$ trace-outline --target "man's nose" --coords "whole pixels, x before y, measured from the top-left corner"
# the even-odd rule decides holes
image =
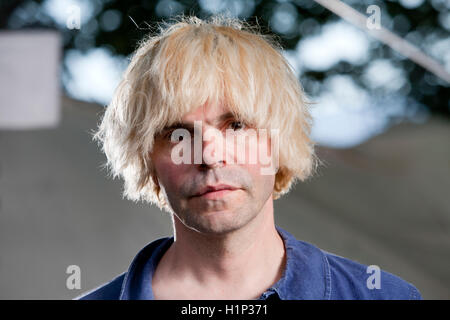
[[[213,127],[204,127],[202,131],[202,144],[201,167],[205,168],[210,167],[220,167],[226,164],[225,149],[225,139],[222,134],[221,131]]]

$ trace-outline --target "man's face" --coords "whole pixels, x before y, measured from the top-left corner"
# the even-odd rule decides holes
[[[265,205],[272,201],[272,195],[275,179],[275,174],[262,173],[261,168],[267,168],[268,164],[262,165],[259,159],[259,153],[264,151],[266,155],[271,156],[271,140],[258,135],[252,143],[245,139],[241,140],[237,137],[248,135],[248,131],[258,132],[257,128],[248,127],[243,123],[238,121],[229,113],[229,109],[221,105],[204,105],[185,115],[182,120],[190,132],[190,138],[185,136],[177,141],[171,141],[172,131],[166,131],[155,137],[155,142],[151,157],[162,192],[166,194],[167,200],[174,213],[174,219],[178,219],[187,227],[202,233],[223,234],[243,227],[259,214]],[[184,140],[184,147],[190,147],[191,155],[189,163],[175,164],[173,151],[176,146],[180,147]],[[209,186],[228,185],[235,189],[207,193],[202,195],[198,195]],[[257,156],[258,161],[250,161],[252,153]],[[245,152],[244,164],[242,163],[243,149]],[[194,161],[195,153],[201,161]],[[195,145],[195,138],[199,139],[199,144]],[[212,133],[216,133],[216,139],[212,138]],[[226,129],[231,135],[227,135]]]

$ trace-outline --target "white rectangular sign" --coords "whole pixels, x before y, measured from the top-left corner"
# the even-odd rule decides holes
[[[61,37],[58,31],[44,30],[22,30],[18,31],[0,31],[0,130],[10,129],[14,130],[21,129],[53,128],[58,126],[60,118],[60,79]]]

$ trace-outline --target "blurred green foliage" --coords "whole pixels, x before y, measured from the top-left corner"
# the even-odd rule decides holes
[[[341,19],[312,0],[254,0],[243,1],[169,0],[152,1],[138,0],[118,1],[114,0],[104,1],[89,1],[89,5],[92,9],[87,20],[83,22],[81,30],[71,30],[54,21],[44,9],[45,0],[1,0],[0,5],[0,29],[18,29],[35,27],[56,28],[63,32],[64,48],[84,51],[94,47],[105,47],[116,55],[128,56],[136,47],[139,40],[149,32],[156,32],[159,21],[167,21],[176,14],[195,15],[204,19],[212,14],[211,8],[215,4],[231,11],[251,24],[259,24],[261,32],[275,34],[284,49],[294,49],[302,39],[320,33],[322,26]],[[431,56],[430,45],[435,42],[449,39],[449,5],[447,0],[412,1],[421,4],[414,8],[408,8],[398,1],[352,1],[343,1],[365,15],[367,7],[374,4],[381,8],[382,25],[410,41]],[[450,119],[450,85],[377,41],[369,49],[369,62],[378,59],[388,59],[394,66],[403,70],[406,79],[405,83],[398,93],[407,96],[424,105],[433,113]],[[367,65],[354,65],[342,61],[323,71],[305,69],[300,75],[300,80],[307,92],[313,91],[312,86],[333,75],[340,74],[350,75],[354,81],[362,87],[374,91],[361,79]],[[290,24],[281,23],[283,27],[276,26],[275,14],[280,22],[280,16],[288,19]],[[433,57],[442,63],[445,57]]]

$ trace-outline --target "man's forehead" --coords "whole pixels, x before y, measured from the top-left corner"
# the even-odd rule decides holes
[[[177,122],[164,128],[164,131],[179,128],[191,129],[195,127],[194,126],[195,122],[200,121],[204,122],[203,121],[202,119],[194,119],[190,120],[182,120],[181,122]],[[204,120],[209,124],[214,125],[219,124],[225,121],[230,119],[234,119],[235,116],[230,112],[225,112],[212,119]]]
[[[222,103],[214,104],[206,103],[200,106],[193,110],[183,115],[182,122],[188,122],[201,121],[212,124],[224,118],[228,118],[233,116],[233,115],[228,106]]]

